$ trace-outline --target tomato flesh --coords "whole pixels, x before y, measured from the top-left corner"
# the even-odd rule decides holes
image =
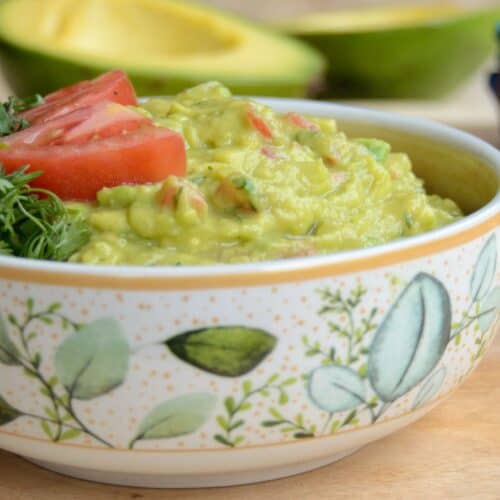
[[[31,185],[52,191],[64,200],[94,200],[98,191],[104,187],[111,187],[123,184],[140,184],[163,181],[169,175],[186,176],[186,153],[182,136],[168,129],[156,127],[149,119],[137,112],[117,103],[105,101],[76,110],[43,123],[37,124],[2,139],[6,147],[0,150],[0,161],[8,173],[24,165],[29,165],[30,170],[41,170],[44,174],[32,181]]]
[[[124,71],[115,70],[103,74],[93,80],[83,81],[56,91],[44,97],[44,103],[22,113],[21,116],[25,118],[30,124],[42,123],[73,111],[79,108],[89,106],[104,101],[110,101],[125,105],[137,105],[137,99],[133,86]]]
[[[186,156],[183,138],[179,134],[164,128],[159,128],[152,125],[145,125],[131,132],[89,142],[83,145],[76,144],[48,145],[33,148],[29,146],[19,146],[0,150],[0,159],[8,173],[28,163],[31,170],[41,170],[44,174],[32,181],[33,186],[46,189],[55,193],[64,200],[80,200],[85,201],[94,200],[98,191],[104,187],[111,187],[124,184],[142,184],[162,181],[169,175],[186,176]]]

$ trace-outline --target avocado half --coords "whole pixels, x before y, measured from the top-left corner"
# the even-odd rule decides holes
[[[324,96],[350,98],[430,98],[439,97],[455,89],[484,62],[494,47],[495,21],[500,19],[500,8],[480,11],[468,11],[450,4],[437,5],[372,8],[318,13],[287,20],[275,25],[285,33],[294,35],[319,49],[326,57],[329,63],[327,92]]]
[[[127,71],[139,95],[168,95],[207,80],[219,80],[239,94],[289,96],[305,96],[314,85],[324,68],[324,60],[317,52],[304,43],[250,23],[235,16],[192,3],[176,0],[3,0],[0,4],[0,54],[8,82],[17,94],[46,93],[83,79],[91,78],[111,68],[119,68]]]

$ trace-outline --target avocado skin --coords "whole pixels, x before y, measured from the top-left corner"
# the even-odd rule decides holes
[[[2,41],[0,45],[0,63],[4,72],[6,80],[17,96],[23,96],[38,93],[44,95],[65,86],[86,79],[91,79],[112,68],[108,66],[91,66],[36,52],[26,50],[13,46]],[[271,80],[259,83],[241,81],[235,82],[221,80],[234,94],[243,95],[290,97],[312,96],[321,85],[322,75],[319,73],[308,81],[294,82]],[[139,96],[149,96],[172,95],[192,86],[199,84],[202,80],[195,78],[190,79],[171,75],[163,77],[159,75],[148,76],[136,73],[132,69],[120,68],[126,70]]]
[[[495,21],[500,18],[500,8],[466,15],[432,24],[409,27],[353,33],[325,33],[296,35],[322,52],[329,62],[326,91],[321,97],[350,98],[439,98],[454,90],[485,61],[494,48]]]

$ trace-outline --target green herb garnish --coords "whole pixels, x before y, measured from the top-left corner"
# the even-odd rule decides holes
[[[408,229],[411,229],[415,222],[413,217],[411,213],[407,212],[404,213],[404,218],[405,224]]]
[[[23,129],[29,127],[29,121],[17,115],[23,111],[30,109],[44,102],[43,98],[39,94],[22,99],[10,96],[7,101],[0,104],[0,136],[5,136]]]
[[[23,167],[9,174],[0,165],[0,254],[47,260],[66,261],[75,252],[89,240],[90,233],[81,215],[68,209],[60,199],[52,192],[31,187],[29,183],[43,172],[27,172],[27,167]]]
[[[194,184],[198,186],[202,185],[205,181],[206,180],[206,176],[202,175],[196,175],[189,177],[189,181]]]
[[[248,178],[243,176],[232,177],[231,181],[234,187],[238,189],[241,189],[245,191],[249,194],[254,194],[256,191],[256,187],[254,183]]]

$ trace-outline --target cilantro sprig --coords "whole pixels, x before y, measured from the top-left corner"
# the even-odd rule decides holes
[[[38,94],[34,95],[23,99],[11,96],[8,100],[0,104],[0,136],[5,136],[23,129],[29,127],[29,122],[24,118],[18,115],[19,113],[32,108],[44,102],[43,97]]]
[[[64,204],[54,193],[32,187],[28,184],[43,172],[28,172],[25,166],[9,174],[0,165],[0,254],[47,260],[66,261],[75,252],[88,241],[90,235],[89,230],[80,214],[67,208]]]

